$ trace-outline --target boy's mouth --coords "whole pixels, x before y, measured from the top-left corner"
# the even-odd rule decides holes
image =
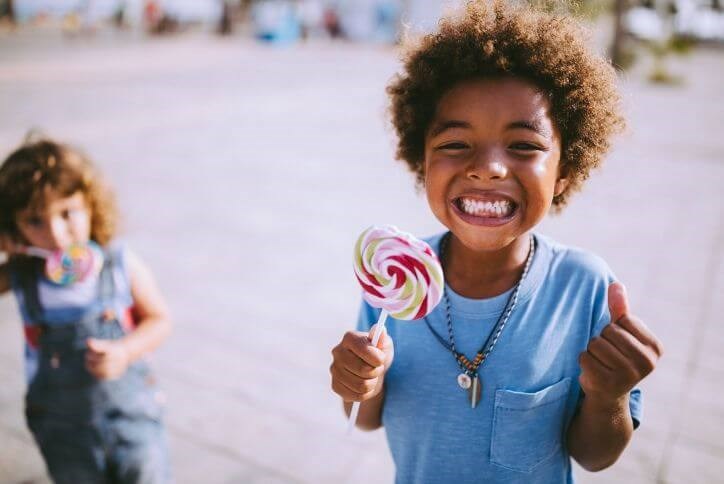
[[[463,196],[457,197],[452,200],[452,204],[459,216],[464,220],[470,223],[482,225],[500,225],[509,221],[514,215],[518,206],[513,200],[498,194],[490,194],[483,197],[473,196]]]

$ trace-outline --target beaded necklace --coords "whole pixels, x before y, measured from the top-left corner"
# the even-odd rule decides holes
[[[530,239],[530,248],[523,271],[493,329],[471,362],[464,354],[456,350],[449,299],[446,290],[443,294],[447,318],[448,342],[434,329],[426,318],[424,320],[429,329],[436,338],[453,356],[462,371],[457,377],[457,382],[460,388],[468,391],[471,408],[475,408],[479,402],[482,388],[479,376],[479,369],[484,363],[496,344],[517,303],[519,291],[522,283],[528,273],[535,251],[535,240],[531,234]],[[441,239],[440,252],[441,259],[445,258],[450,232]]]

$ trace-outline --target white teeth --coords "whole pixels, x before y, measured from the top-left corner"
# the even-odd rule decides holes
[[[512,211],[512,207],[510,202],[506,200],[498,200],[494,202],[486,201],[488,202],[465,198],[461,198],[461,207],[464,212],[471,215],[487,217],[500,217],[509,215]]]

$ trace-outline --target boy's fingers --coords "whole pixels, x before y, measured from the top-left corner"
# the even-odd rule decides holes
[[[385,355],[383,351],[370,345],[370,341],[367,334],[359,332],[347,332],[342,341],[342,346],[356,355],[370,366],[375,367],[383,365],[385,360]]]
[[[386,354],[393,350],[393,340],[389,335],[386,326],[382,333],[378,342],[377,347],[381,350]],[[376,332],[376,327],[373,327],[375,330]],[[373,334],[371,330],[370,335]],[[371,342],[371,337],[370,340]]]
[[[623,353],[632,364],[628,365],[636,374],[639,378],[643,378],[655,368],[658,358],[654,349],[646,345],[625,329],[618,324],[611,324],[606,327],[602,333],[602,337],[606,339],[622,353]]]
[[[347,370],[343,368],[332,368],[332,377],[339,382],[352,392],[362,395],[374,390],[377,384],[377,378],[369,379],[363,379],[351,373]]]
[[[373,367],[367,363],[351,351],[339,345],[332,350],[333,361],[330,367],[330,371],[335,367],[342,368],[359,378],[368,379],[379,377],[384,373],[384,366]]]
[[[622,316],[626,315],[629,311],[628,301],[625,286],[617,281],[612,283],[608,287],[608,302],[611,322],[617,322]]]
[[[376,347],[382,349],[389,345],[391,340],[388,336],[386,326],[382,326],[382,332],[379,337]],[[371,344],[374,340],[375,337],[377,337],[377,333],[379,330],[378,324],[374,324],[370,329],[368,334],[368,338]]]
[[[652,348],[656,355],[660,357],[663,353],[663,346],[661,342],[642,320],[633,316],[628,316],[620,318],[617,324],[632,335],[639,341],[646,346]]]
[[[370,398],[374,395],[374,390],[369,392],[363,393],[357,392],[350,389],[346,386],[338,379],[333,379],[332,384],[332,390],[336,393],[341,396],[344,401],[352,402],[355,401],[362,401],[366,400]]]
[[[348,361],[340,362],[342,368],[359,378],[368,379],[379,377],[384,373],[384,366],[373,367],[368,364],[355,355],[352,355],[352,361]]]
[[[600,378],[610,374],[610,369],[589,351],[584,351],[579,356],[579,364],[583,373],[588,373]]]
[[[604,338],[600,337],[595,337],[588,343],[587,351],[605,366],[608,370],[625,367],[628,361],[625,355],[612,344]]]
[[[584,351],[579,356],[579,364],[581,369],[581,373],[579,377],[579,381],[584,389],[596,388],[601,382],[605,381],[609,378],[610,372],[599,360],[588,351]]]

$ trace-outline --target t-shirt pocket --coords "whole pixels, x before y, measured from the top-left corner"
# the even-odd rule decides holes
[[[514,471],[529,473],[541,464],[560,452],[563,438],[566,404],[571,382],[571,378],[566,378],[535,393],[527,393],[501,389],[496,391],[492,431],[490,459],[492,463]]]

